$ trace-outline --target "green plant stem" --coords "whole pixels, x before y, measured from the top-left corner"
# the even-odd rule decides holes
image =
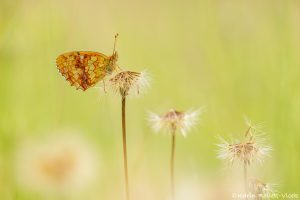
[[[171,183],[171,199],[174,200],[175,198],[175,189],[174,172],[174,167],[175,151],[175,130],[173,130],[172,134],[171,151],[171,163],[170,167]]]
[[[126,133],[126,98],[124,95],[122,98],[122,128],[123,146],[123,150],[124,168],[125,182],[126,200],[130,200],[129,186],[128,175],[127,155],[127,150]]]

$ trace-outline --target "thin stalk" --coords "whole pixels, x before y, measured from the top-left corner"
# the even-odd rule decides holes
[[[123,96],[122,99],[122,128],[123,146],[123,150],[124,168],[125,182],[126,200],[130,200],[129,186],[128,175],[127,155],[127,150],[126,133],[126,97]]]
[[[249,126],[245,133],[245,137],[247,137],[250,132],[251,128],[251,126]]]
[[[170,167],[171,183],[171,199],[174,200],[175,198],[175,189],[174,172],[174,167],[175,151],[175,128],[172,132],[172,136],[171,149],[171,163]]]
[[[244,162],[244,184],[246,196],[246,200],[249,198],[247,196],[248,192],[248,173],[247,164],[248,163]]]
[[[259,195],[261,195],[258,191],[256,194],[256,199],[259,200],[263,200],[263,197]]]

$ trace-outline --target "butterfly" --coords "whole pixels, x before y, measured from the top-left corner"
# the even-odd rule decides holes
[[[112,74],[116,70],[118,69],[117,63],[118,55],[115,49],[118,33],[115,37],[113,53],[111,56],[107,56],[101,53],[89,51],[74,51],[65,53],[58,56],[56,60],[57,67],[59,71],[71,85],[76,87],[76,89],[80,89],[84,91],[93,86],[103,79],[108,75]]]

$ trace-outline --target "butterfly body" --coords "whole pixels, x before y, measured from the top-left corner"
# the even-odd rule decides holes
[[[117,67],[116,63],[118,58],[118,54],[114,51],[113,56],[107,56],[101,53],[89,51],[74,51],[59,55],[56,60],[57,67],[60,72],[71,85],[75,87],[84,91],[93,86],[101,80],[105,79],[105,76],[110,74],[115,71]]]

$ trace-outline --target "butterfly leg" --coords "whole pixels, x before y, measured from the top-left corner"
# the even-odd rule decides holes
[[[104,79],[103,81],[103,84],[104,92],[107,93],[105,83]]]

